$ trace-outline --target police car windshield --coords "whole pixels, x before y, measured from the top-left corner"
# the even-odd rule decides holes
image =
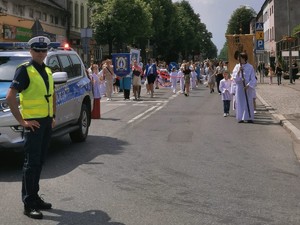
[[[18,65],[22,64],[22,63],[30,61],[31,58],[29,57],[8,56],[0,56],[0,81],[12,81],[14,77],[15,72]]]

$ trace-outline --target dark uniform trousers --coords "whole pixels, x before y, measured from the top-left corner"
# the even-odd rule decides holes
[[[51,128],[52,122],[52,117],[48,117],[44,118],[35,119],[40,123],[40,128],[34,128],[34,131],[30,130],[26,130],[25,135],[25,141],[24,150],[25,156],[23,168],[22,189],[22,198],[24,205],[30,207],[34,207],[36,200],[38,197],[39,185],[40,175],[42,170],[42,166],[45,161],[46,156],[50,141],[51,137],[52,127]]]

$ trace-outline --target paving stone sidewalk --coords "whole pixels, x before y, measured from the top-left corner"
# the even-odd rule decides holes
[[[300,80],[296,80],[295,84],[289,84],[289,80],[282,80],[282,85],[277,85],[277,80],[273,78],[273,82],[270,86],[268,77],[263,79],[258,78],[257,93],[257,97],[266,107],[273,115],[288,131],[292,133],[297,142],[300,143]]]

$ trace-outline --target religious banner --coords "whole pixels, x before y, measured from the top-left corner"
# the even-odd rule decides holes
[[[122,77],[127,75],[131,72],[130,61],[130,54],[128,53],[115,53],[117,54],[112,54],[112,62],[114,70],[114,73],[118,76]]]
[[[254,66],[255,68],[255,64],[253,50],[253,43],[254,35],[250,34],[242,34],[238,35],[226,35],[228,46],[228,69],[231,73],[237,63],[239,63],[238,59],[235,59],[235,54],[243,52],[247,53],[248,57],[248,62]]]
[[[130,61],[132,65],[133,63],[133,61],[136,60],[139,64],[140,58],[140,49],[136,49],[132,48],[130,50]]]

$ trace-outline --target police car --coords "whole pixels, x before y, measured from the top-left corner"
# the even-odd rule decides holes
[[[52,137],[62,136],[68,134],[73,142],[84,142],[88,135],[89,128],[91,121],[91,112],[93,96],[92,91],[92,85],[90,80],[86,73],[84,65],[78,54],[70,48],[66,47],[62,48],[59,43],[51,43],[46,57],[44,61],[47,66],[51,68],[53,74],[53,78],[55,86],[56,98],[56,125],[53,131]],[[24,137],[23,128],[15,119],[10,110],[6,101],[6,94],[14,77],[15,71],[18,65],[31,60],[31,56],[27,48],[27,43],[18,42],[16,43],[9,43],[0,43],[0,147],[5,148],[19,147],[23,145]]]

